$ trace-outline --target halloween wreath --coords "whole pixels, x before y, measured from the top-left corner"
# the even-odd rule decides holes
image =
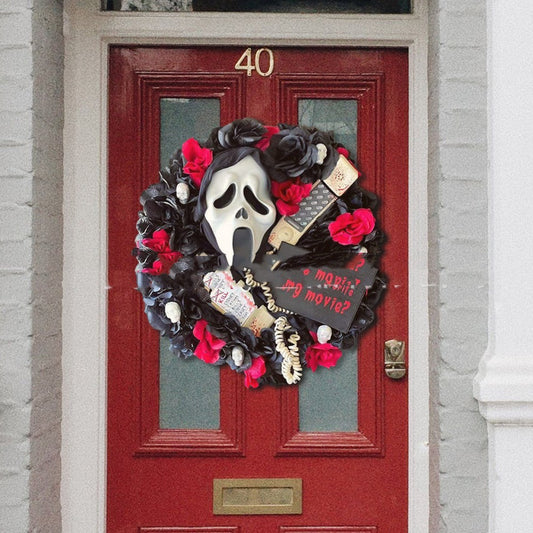
[[[332,367],[355,340],[375,319],[374,310],[386,285],[376,267],[384,238],[374,218],[378,197],[359,186],[358,173],[345,148],[334,140],[333,134],[300,126],[266,126],[248,117],[214,129],[205,144],[189,138],[173,156],[168,167],[160,171],[160,180],[142,192],[135,247],[137,284],[144,301],[149,324],[169,338],[171,351],[181,358],[195,356],[212,365],[229,365],[234,371],[243,373],[246,387],[299,382],[305,368]]]

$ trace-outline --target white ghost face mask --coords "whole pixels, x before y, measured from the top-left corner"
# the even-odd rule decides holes
[[[205,194],[206,209],[204,216],[211,229],[219,249],[226,257],[228,265],[233,265],[235,236],[237,230],[245,230],[251,241],[249,262],[253,261],[267,231],[275,221],[276,215],[275,207],[270,197],[268,176],[264,170],[251,155],[247,155],[237,163],[229,167],[215,171]]]

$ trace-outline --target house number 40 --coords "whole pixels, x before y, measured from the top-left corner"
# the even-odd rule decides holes
[[[251,76],[254,69],[260,76],[267,77],[272,74],[274,67],[274,56],[272,51],[268,48],[261,48],[256,51],[254,56],[254,60],[252,63],[252,49],[248,47],[235,64],[235,70],[243,70],[247,71],[247,75]],[[261,55],[266,54],[268,58],[268,70],[263,70],[261,66]]]

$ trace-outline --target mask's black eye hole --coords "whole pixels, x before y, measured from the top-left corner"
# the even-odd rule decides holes
[[[223,195],[216,199],[213,203],[214,207],[218,209],[224,208],[229,205],[232,201],[235,195],[236,188],[235,184],[232,183],[224,193]]]
[[[269,212],[268,208],[255,196],[253,192],[249,187],[250,186],[245,186],[244,191],[244,196],[246,200],[254,210],[260,214],[265,215]]]

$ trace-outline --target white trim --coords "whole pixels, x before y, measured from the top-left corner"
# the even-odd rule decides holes
[[[105,530],[106,372],[106,198],[107,51],[109,43],[156,44],[251,44],[305,46],[403,46],[409,48],[410,75],[409,180],[410,303],[409,434],[409,532],[427,531],[429,510],[428,424],[429,420],[428,359],[427,224],[419,222],[427,220],[427,14],[424,0],[415,0],[415,15],[383,16],[358,15],[238,14],[182,13],[99,13],[99,0],[65,0],[65,102],[64,263],[62,479],[61,483],[63,530],[72,533]]]
[[[533,520],[533,457],[530,451],[533,434],[533,361],[530,353],[533,342],[533,287],[528,266],[533,259],[531,233],[525,232],[517,239],[516,229],[533,226],[531,169],[533,165],[533,153],[530,148],[533,140],[533,100],[531,89],[533,82],[533,59],[529,51],[533,40],[533,7],[530,0],[488,0],[487,5],[488,65],[488,143],[489,171],[488,175],[489,229],[489,344],[480,364],[474,383],[474,396],[479,400],[481,413],[487,419],[489,459],[489,532],[530,531]]]

